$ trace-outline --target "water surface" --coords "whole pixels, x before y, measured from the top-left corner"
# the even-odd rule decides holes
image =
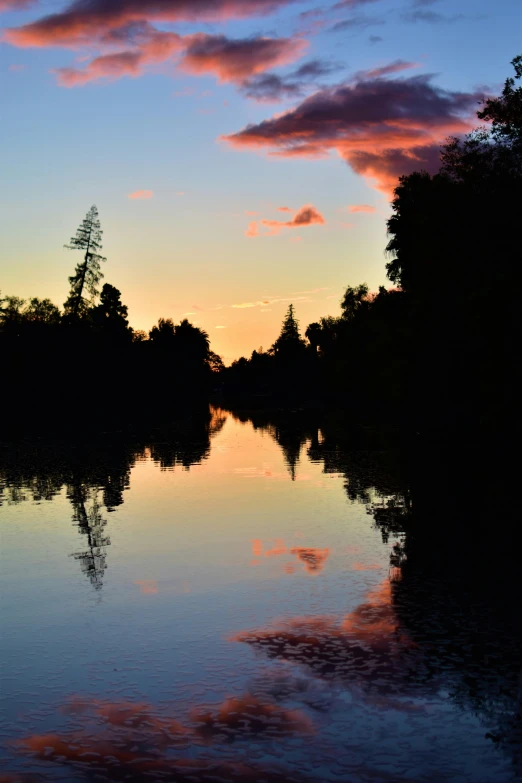
[[[146,440],[104,435],[87,445],[24,444],[2,449],[2,717],[0,738],[6,781],[245,781],[275,783],[312,781],[490,783],[515,780],[520,773],[520,651],[515,640],[478,599],[448,594],[442,575],[408,564],[404,521],[411,512],[409,488],[397,474],[394,454],[348,449],[318,425],[294,414],[250,419],[213,409],[211,419],[195,419],[179,432]]]

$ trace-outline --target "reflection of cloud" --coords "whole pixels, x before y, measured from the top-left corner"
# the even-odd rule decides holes
[[[305,568],[308,573],[311,574],[319,573],[322,569],[329,556],[329,548],[322,549],[299,547],[295,547],[290,550],[290,554],[295,555],[305,564]]]
[[[248,693],[241,697],[226,699],[214,712],[196,707],[191,711],[191,724],[185,725],[145,704],[122,701],[112,702],[91,698],[73,698],[64,705],[62,713],[75,716],[74,728],[58,734],[33,735],[17,743],[20,750],[35,755],[43,762],[54,765],[59,764],[74,767],[75,774],[83,774],[88,781],[94,777],[109,781],[129,781],[141,783],[151,780],[166,780],[178,783],[214,783],[218,780],[237,781],[244,783],[289,783],[290,778],[275,769],[239,761],[230,762],[201,753],[204,747],[213,744],[251,738],[253,734],[271,740],[288,736],[300,736],[312,733],[312,722],[302,711],[282,708],[271,699]],[[176,757],[171,756],[175,747]]]
[[[243,734],[250,736],[254,734],[263,734],[270,737],[307,734],[312,732],[312,723],[304,713],[298,710],[285,710],[276,705],[261,700],[250,694],[238,698],[229,698],[220,707],[216,713],[195,709],[191,715],[191,719],[197,726],[197,731],[204,738],[210,739],[216,735],[220,735],[232,740]]]
[[[133,583],[140,586],[140,592],[147,595],[154,594],[158,594],[158,586],[157,581],[153,580],[137,580]]]
[[[351,570],[356,571],[382,570],[383,566],[379,564],[373,563],[367,564],[360,562],[356,562],[351,566]]]
[[[322,569],[331,552],[329,548],[320,549],[315,547],[296,547],[288,548],[283,539],[279,539],[274,540],[270,548],[264,550],[262,539],[254,539],[252,542],[252,553],[255,558],[268,557],[268,558],[286,555],[294,556],[304,564],[304,568],[307,573],[313,575],[318,574]],[[295,569],[291,564],[285,564],[283,568],[286,573],[294,573]],[[254,560],[252,564],[257,565],[259,561]]]
[[[407,688],[409,674],[414,661],[419,665],[416,649],[405,635],[399,633],[397,620],[391,602],[391,584],[388,578],[368,594],[366,600],[353,611],[341,619],[326,615],[290,618],[265,629],[237,633],[231,640],[244,642],[265,653],[269,658],[287,661],[305,666],[315,677],[355,682],[385,694],[395,692],[399,682]]]

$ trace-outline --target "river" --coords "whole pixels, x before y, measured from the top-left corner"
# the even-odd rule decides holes
[[[146,437],[106,434],[80,444],[19,443],[1,450],[1,696],[0,748],[4,769],[2,783],[42,781],[147,781],[279,783],[369,783],[499,783],[521,779],[521,659],[518,635],[481,593],[454,587],[454,579],[408,544],[408,521],[412,515],[412,496],[396,453],[378,448],[348,448],[318,422],[295,413],[247,416],[213,408],[209,416],[193,417],[167,435]]]

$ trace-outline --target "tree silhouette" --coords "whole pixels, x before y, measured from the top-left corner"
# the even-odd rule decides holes
[[[367,284],[363,283],[355,287],[348,286],[341,302],[342,313],[343,319],[352,320],[356,315],[366,304],[369,291]]]
[[[162,350],[166,350],[173,349],[175,342],[175,328],[173,320],[170,318],[159,318],[157,325],[153,326],[149,333],[149,339],[155,346]]]
[[[305,344],[300,335],[298,322],[295,317],[293,304],[290,304],[282,324],[280,335],[272,346],[271,351],[278,357],[289,359],[295,358],[302,354]]]
[[[29,301],[23,311],[23,316],[27,321],[35,323],[58,324],[60,320],[61,316],[59,308],[49,299],[40,299],[37,297],[33,297]]]
[[[124,333],[128,328],[128,308],[121,302],[121,292],[111,284],[105,283],[102,288],[100,296],[100,303],[94,308],[92,312],[93,323],[97,326],[116,332]]]
[[[100,262],[107,260],[98,253],[102,246],[102,234],[97,207],[93,205],[78,228],[75,236],[71,238],[70,245],[65,245],[68,249],[85,251],[83,261],[78,263],[75,269],[75,274],[69,277],[70,293],[64,305],[65,314],[75,319],[85,316],[98,292],[97,285],[103,276],[100,266]],[[83,294],[87,291],[88,297]]]

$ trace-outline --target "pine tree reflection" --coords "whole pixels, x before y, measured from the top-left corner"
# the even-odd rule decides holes
[[[73,520],[78,526],[80,533],[87,537],[87,549],[73,554],[74,559],[79,561],[82,571],[86,574],[94,588],[98,591],[102,587],[104,573],[107,567],[106,561],[107,555],[105,549],[111,542],[109,536],[105,535],[104,529],[107,523],[101,516],[101,508],[96,497],[96,493],[80,484],[76,484],[68,488],[67,495],[73,507]]]
[[[302,411],[230,411],[233,418],[244,423],[250,422],[254,429],[268,433],[281,448],[286,466],[293,482],[296,478],[297,470],[303,446],[309,441],[313,443],[317,433],[317,427],[310,415]]]
[[[137,462],[149,457],[163,469],[172,469],[179,464],[186,470],[206,459],[210,453],[210,439],[222,429],[228,416],[225,412],[204,407],[186,411],[185,418],[172,420],[162,431],[161,441],[156,435],[111,434],[80,442],[38,443],[23,442],[0,445],[0,504],[52,501],[64,488],[73,510],[73,521],[87,545],[71,555],[76,559],[96,590],[101,590],[107,565],[107,548],[111,542],[106,530],[107,522],[103,515],[114,511],[124,502],[124,492],[129,489],[131,470]]]

